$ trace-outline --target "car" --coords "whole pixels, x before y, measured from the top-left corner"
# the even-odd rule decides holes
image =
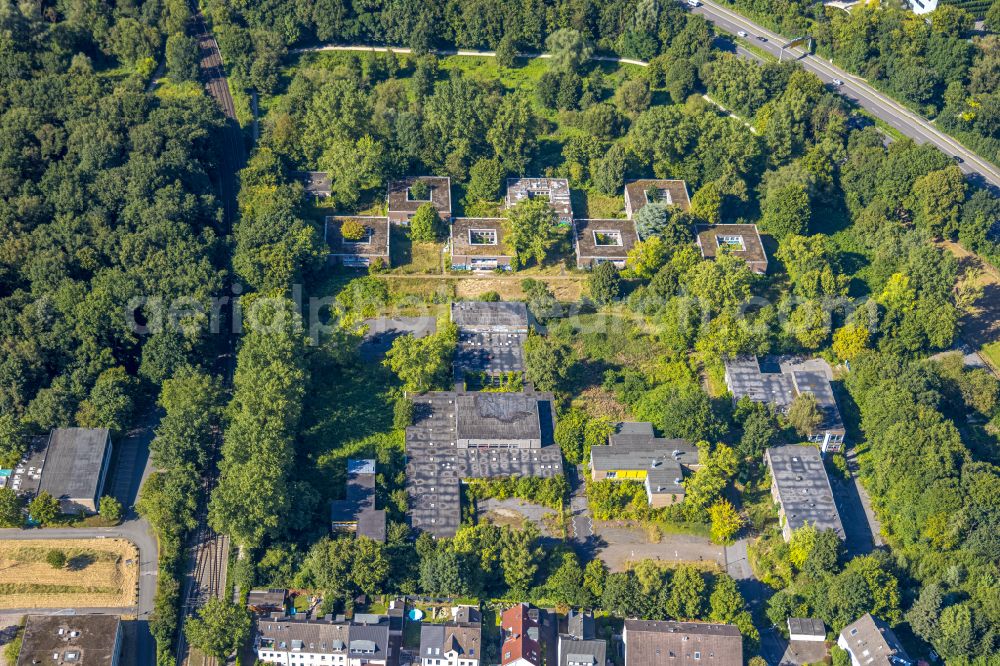
[[[744,38],[748,37],[748,33],[745,31],[741,30],[737,32],[737,34],[738,36]]]
[[[964,159],[957,155],[952,156],[953,161],[957,164],[961,164],[964,163]]]
[[[698,1],[700,0],[686,0],[687,4],[692,7],[697,7],[701,6],[701,2]]]
[[[763,36],[758,36],[755,38],[759,41],[763,42],[767,42],[767,38]]]
[[[839,87],[843,85],[843,81],[837,78],[833,78],[831,82],[833,86],[838,87]]]

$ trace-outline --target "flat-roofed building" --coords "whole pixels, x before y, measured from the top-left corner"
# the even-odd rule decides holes
[[[684,467],[694,468],[698,465],[698,448],[683,439],[668,439],[655,437],[651,423],[623,423],[618,425],[617,432],[610,436],[608,445],[591,447],[590,467],[592,480],[635,481],[643,483],[650,506],[658,508],[674,504],[683,500],[685,492],[683,484]]]
[[[528,313],[525,304],[520,302],[453,302],[451,306],[451,319],[459,329],[458,341],[453,364],[456,382],[459,386],[471,376],[482,374],[495,378],[524,372],[523,346],[528,330]]]
[[[634,246],[638,240],[635,224],[631,219],[574,219],[575,235],[575,249],[578,268],[592,268],[601,263],[613,263],[619,270],[625,267],[628,253]]]
[[[787,412],[795,398],[802,393],[812,393],[822,416],[821,424],[806,438],[811,442],[820,444],[823,453],[840,451],[847,433],[831,386],[832,370],[826,361],[819,358],[804,360],[792,357],[775,358],[771,357],[742,356],[732,359],[725,359],[725,380],[735,402],[746,396],[752,401],[771,404],[783,413]]]
[[[802,641],[823,642],[826,638],[826,630],[823,621],[817,618],[793,618],[787,618],[790,641]]]
[[[743,666],[742,636],[734,625],[696,622],[654,621],[626,619],[622,635],[625,653],[625,666],[663,666],[678,665]]]
[[[451,320],[462,332],[501,333],[528,333],[528,311],[524,302],[504,302],[458,301],[451,304]]]
[[[778,666],[804,666],[808,664],[816,664],[824,662],[828,656],[828,651],[826,643],[826,630],[823,621],[816,618],[788,618],[789,641]]]
[[[319,198],[323,198],[330,197],[332,192],[332,181],[327,172],[311,171],[299,171],[291,174],[301,182],[307,195]]]
[[[375,509],[375,495],[376,466],[374,459],[349,459],[347,465],[346,499],[331,501],[331,526],[334,531],[346,531],[381,542],[386,540],[386,511]]]
[[[452,270],[491,271],[496,269],[511,270],[513,255],[504,244],[503,218],[456,218],[450,228],[451,264]]]
[[[412,526],[438,537],[452,537],[461,523],[461,498],[460,485],[465,479],[532,476],[547,478],[563,474],[561,453],[554,441],[554,397],[549,393],[518,393],[433,392],[413,396],[416,417],[414,424],[406,429],[406,484],[409,500],[409,513]],[[480,401],[477,396],[515,396],[511,402]],[[484,413],[485,425],[470,423],[479,413],[480,408]],[[505,427],[504,420],[510,420],[510,429]]]
[[[326,217],[324,239],[329,249],[328,257],[331,263],[338,263],[348,267],[367,267],[379,261],[386,267],[391,266],[389,221],[384,217],[356,216]],[[344,225],[349,222],[357,223],[363,229],[363,235],[358,239],[345,238],[342,231]]]
[[[414,176],[390,182],[388,189],[388,220],[394,224],[400,224],[407,225],[420,206],[429,202],[436,210],[441,219],[447,222],[451,220],[452,214],[452,205],[450,187],[450,178],[434,176]],[[418,182],[424,184],[417,186],[416,193],[413,188]],[[418,191],[425,188],[426,192]]]
[[[644,205],[652,203],[675,206],[685,211],[690,210],[690,199],[685,181],[670,179],[639,179],[625,182],[625,205],[626,215],[632,219]]]
[[[482,657],[482,631],[479,610],[469,607],[453,610],[455,619],[441,624],[422,623],[420,633],[419,662],[420,666],[478,666]]]
[[[567,226],[573,222],[573,214],[570,189],[568,179],[536,177],[527,177],[525,178],[507,178],[506,207],[510,208],[516,205],[520,200],[546,197],[560,225]]]
[[[819,530],[833,529],[841,539],[845,539],[845,532],[835,502],[821,453],[814,445],[786,445],[767,449],[765,453],[765,460],[771,475],[772,482],[771,489],[773,499],[779,506],[779,515],[784,539],[789,541],[794,531],[808,524]]]
[[[455,400],[456,422],[456,441],[458,449],[477,448],[527,449],[538,449],[542,447],[542,419],[550,423],[554,420],[551,401],[541,401],[533,394],[498,392],[457,393]]]
[[[258,617],[255,621],[255,649],[259,662],[284,666],[296,666],[303,664],[329,663],[333,666],[394,666],[399,663],[398,642],[390,639],[390,618],[378,615],[356,615],[353,621],[346,621],[342,617],[302,618],[274,614],[268,617]]]
[[[109,430],[88,428],[57,428],[50,432],[41,469],[38,493],[47,492],[58,500],[62,513],[96,513],[99,509],[99,500],[102,495],[113,449]]]
[[[715,225],[696,225],[696,240],[702,256],[709,259],[713,259],[723,252],[727,252],[743,259],[754,273],[763,274],[767,271],[768,261],[757,226],[753,224],[717,224]]]
[[[852,666],[910,666],[915,663],[909,656],[890,627],[882,620],[867,614],[847,626],[839,633],[838,646],[850,653]]]
[[[254,589],[249,592],[247,598],[247,608],[256,613],[269,615],[276,612],[280,613],[284,611],[288,596],[287,590],[282,588],[270,588],[268,589]]]
[[[122,631],[120,618],[115,615],[80,614],[76,615],[27,615],[25,622],[20,651],[15,666],[28,666],[38,664],[70,664],[82,666],[117,666],[120,662]]]

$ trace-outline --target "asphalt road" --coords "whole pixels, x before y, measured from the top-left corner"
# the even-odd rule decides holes
[[[816,55],[806,54],[800,49],[795,49],[793,55],[803,67],[829,85],[835,78],[844,82],[837,91],[906,136],[921,144],[930,143],[949,156],[958,156],[964,161],[958,165],[967,175],[979,178],[996,187],[1000,187],[1000,169],[964,147],[954,139],[939,130],[929,121],[919,116],[874,88],[863,79],[855,76],[833,65],[827,60]],[[709,0],[701,0],[702,5],[690,11],[704,17],[719,28],[735,35],[740,31],[748,32],[748,37],[743,40],[777,57],[787,39],[760,26],[730,9]],[[739,55],[755,55],[738,46]],[[759,35],[765,37],[767,41],[758,40]]]

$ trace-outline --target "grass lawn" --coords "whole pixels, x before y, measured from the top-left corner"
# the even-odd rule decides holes
[[[571,196],[574,216],[579,218],[602,219],[608,219],[625,218],[624,196],[608,196],[582,190],[571,190]]]
[[[979,351],[994,368],[1000,368],[1000,342],[993,342],[982,346]]]
[[[404,622],[403,639],[403,646],[411,650],[418,650],[420,646],[421,622],[417,621],[413,621],[408,619]]]
[[[126,607],[134,605],[138,583],[138,550],[131,542],[121,539],[86,539],[40,540],[0,541],[0,608]],[[49,550],[62,550],[68,561],[63,568],[57,570],[45,561]]]
[[[411,274],[441,273],[442,253],[443,245],[439,243],[415,243],[410,240],[408,230],[397,225],[390,225],[390,254],[394,273]]]

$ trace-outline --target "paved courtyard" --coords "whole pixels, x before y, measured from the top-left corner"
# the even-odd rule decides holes
[[[666,562],[715,562],[724,571],[726,564],[725,548],[711,543],[708,538],[687,534],[663,534],[659,543],[651,543],[648,534],[644,529],[622,521],[594,521],[594,531],[597,542],[596,553],[605,563],[611,571],[621,571],[627,569],[629,563],[645,559],[651,559]]]

